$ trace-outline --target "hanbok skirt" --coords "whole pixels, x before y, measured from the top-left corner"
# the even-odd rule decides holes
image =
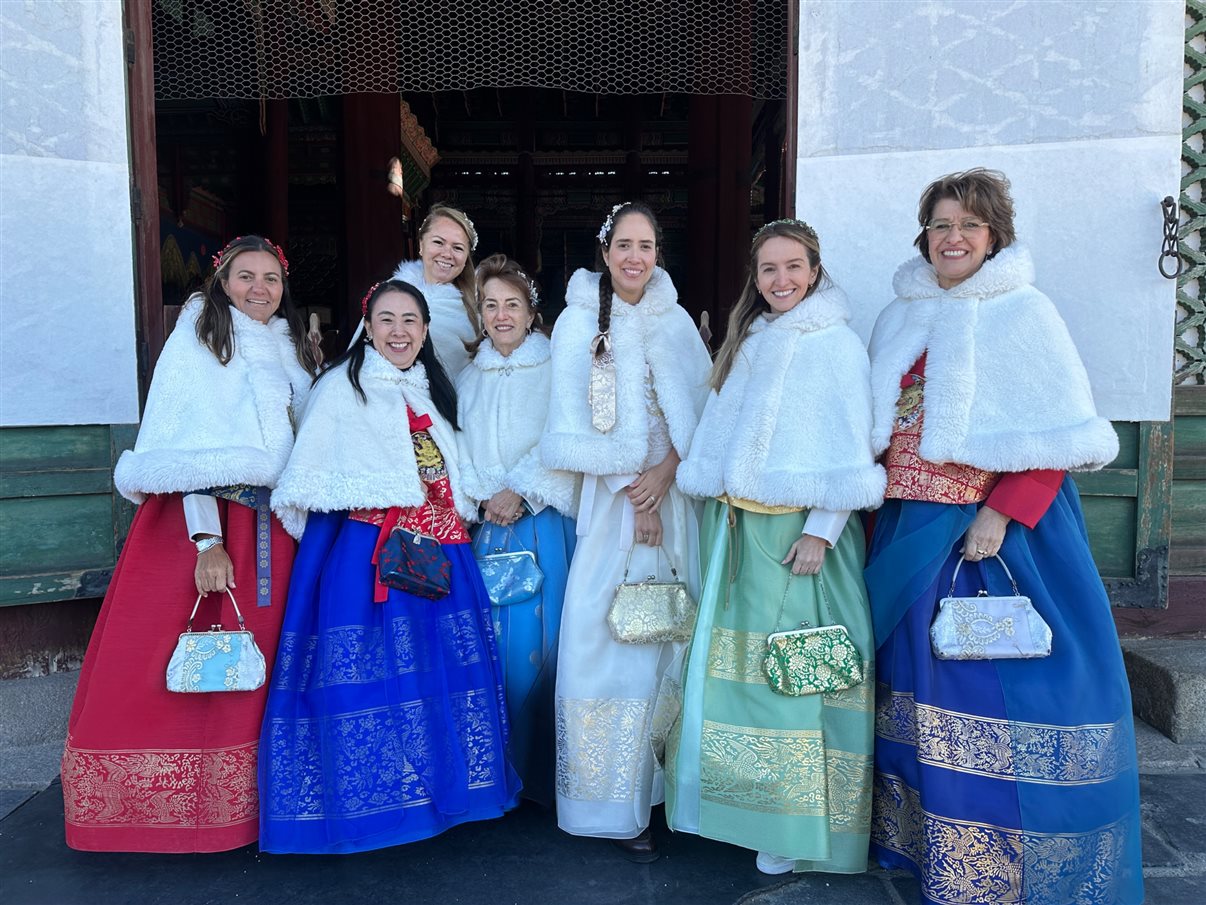
[[[545,578],[540,592],[522,603],[492,607],[510,726],[509,756],[523,783],[522,796],[546,806],[552,806],[555,763],[554,700],[558,641],[567,575],[576,540],[574,521],[548,506],[536,514],[527,514],[508,529],[485,522],[474,530],[474,548],[477,555],[499,552],[532,551]]]
[[[1047,905],[1138,903],[1143,899],[1137,767],[1129,688],[1109,603],[1092,559],[1075,484],[1069,476],[1035,530],[1011,521],[999,553],[1054,634],[1049,657],[1023,660],[938,660],[932,654],[928,632],[940,598],[946,596],[964,533],[976,515],[977,506],[890,500],[878,514],[865,574],[879,643],[872,854],[884,867],[908,869],[919,878],[924,902]],[[1001,566],[990,559],[979,567],[961,568],[956,587],[958,595],[975,595],[985,581],[991,594],[1012,593]]]
[[[874,666],[870,613],[863,580],[864,534],[857,516],[850,518],[835,547],[826,554],[820,578],[794,575],[780,562],[801,533],[807,513],[765,514],[735,509],[736,526],[728,527],[729,505],[712,499],[705,506],[701,542],[706,560],[699,614],[683,677],[683,712],[671,732],[666,755],[667,818],[670,828],[797,860],[796,869],[855,874],[866,870],[871,804]],[[836,623],[845,626],[864,659],[864,682],[848,689],[823,695],[783,696],[771,690],[762,669],[769,632],[798,628],[804,619],[814,626]],[[823,580],[828,609],[819,588]]]
[[[254,691],[186,694],[166,691],[166,667],[197,596],[194,579],[197,552],[189,540],[180,494],[150,496],[137,510],[89,643],[70,717],[62,770],[67,845],[80,850],[180,853],[225,851],[255,842],[258,831],[256,760],[267,686]],[[270,529],[270,606],[259,606],[256,596],[257,516],[253,508],[217,499],[225,540],[238,586],[232,591],[271,671],[283,614],[289,573],[296,546],[274,517]],[[232,628],[236,621],[227,595],[209,594],[202,602],[193,626],[200,631],[217,622]]]
[[[451,594],[433,601],[390,588],[386,602],[374,603],[375,567],[370,563],[381,528],[334,513],[310,513],[292,577],[286,618],[265,712],[260,756],[261,850],[279,853],[343,853],[370,850],[431,837],[460,823],[497,817],[516,804],[520,783],[506,756],[507,726],[500,669],[487,596],[469,543],[443,545],[452,566]]]
[[[612,639],[605,619],[617,585],[623,581],[631,552],[630,581],[654,575],[669,581],[671,562],[695,598],[698,594],[698,525],[694,505],[673,486],[659,507],[663,525],[663,550],[640,544],[633,546],[631,507],[623,490],[611,492],[604,477],[585,475],[584,497],[593,500],[588,517],[578,520],[578,541],[569,573],[561,630],[556,683],[556,796],[559,827],[570,834],[609,838],[633,838],[649,825],[651,805],[664,801],[662,772],[652,745],[654,708],[665,672],[686,645],[682,643],[624,644]]]

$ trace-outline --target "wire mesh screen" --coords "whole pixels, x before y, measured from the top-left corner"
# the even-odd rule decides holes
[[[787,0],[545,0],[154,0],[153,39],[156,95],[161,100],[211,98],[299,98],[358,93],[464,90],[481,87],[541,87],[604,94],[676,93],[745,95],[777,99],[787,94]]]

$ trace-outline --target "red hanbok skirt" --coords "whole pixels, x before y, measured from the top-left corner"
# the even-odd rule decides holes
[[[180,853],[230,850],[254,842],[258,836],[257,751],[268,684],[255,691],[185,694],[166,691],[165,668],[197,596],[193,579],[197,552],[188,537],[180,494],[152,496],[139,508],[114,573],[85,657],[70,719],[62,769],[67,844],[78,850]],[[256,606],[256,511],[218,498],[226,549],[233,562],[236,600],[272,672],[296,544],[273,517],[271,531],[271,606]],[[202,602],[193,626],[200,631],[219,621],[229,629],[237,624],[227,595],[209,594]]]

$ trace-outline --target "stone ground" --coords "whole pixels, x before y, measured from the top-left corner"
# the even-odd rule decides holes
[[[570,837],[558,831],[551,814],[528,804],[498,821],[460,826],[436,839],[378,852],[346,856],[274,856],[260,854],[254,846],[227,853],[200,855],[95,854],[71,851],[64,843],[61,789],[57,780],[58,758],[76,674],[62,673],[42,678],[0,681],[0,901],[5,905],[160,905],[340,903],[407,905],[545,905],[638,905],[680,903],[687,905],[909,905],[918,902],[917,884],[906,874],[875,869],[863,875],[767,877],[755,871],[752,852],[667,831],[658,812],[653,825],[665,855],[653,865],[630,865],[602,841]],[[1145,723],[1138,723],[1147,905],[1195,905],[1206,902],[1206,744],[1175,744]]]

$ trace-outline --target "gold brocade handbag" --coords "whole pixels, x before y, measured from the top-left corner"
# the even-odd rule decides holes
[[[606,619],[611,635],[617,642],[631,644],[647,644],[690,640],[693,631],[697,610],[697,603],[690,595],[684,582],[680,581],[673,563],[669,561],[672,577],[672,581],[662,581],[652,574],[642,581],[627,582],[632,555],[630,548],[623,581],[617,586]],[[659,559],[663,549],[659,546]]]
[[[775,631],[768,635],[763,667],[770,688],[777,693],[791,697],[841,691],[859,684],[864,680],[862,657],[845,627],[835,622],[823,581],[819,573],[815,577],[830,624],[815,627],[805,619],[799,629],[780,631],[779,627],[793,575],[789,577],[780,608]]]

